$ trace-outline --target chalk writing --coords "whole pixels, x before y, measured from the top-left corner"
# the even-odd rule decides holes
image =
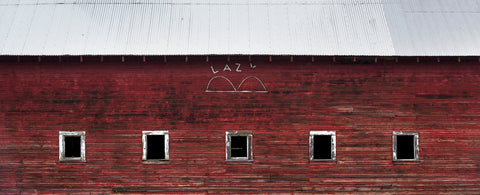
[[[220,71],[215,71],[212,65],[211,67],[211,71],[212,69],[213,74],[216,74]]]
[[[224,71],[229,70],[227,71],[231,71],[230,66],[229,68],[228,64],[226,64],[223,70]]]
[[[213,76],[209,81],[206,88],[205,92],[230,93],[268,93],[268,92],[262,80],[255,76],[248,76],[243,79],[238,86],[234,85],[230,79],[225,76]],[[227,72],[225,71],[232,72],[241,73],[243,72],[241,68],[241,63],[234,63],[233,65],[234,71],[232,71],[231,64],[225,64],[224,69],[217,69],[212,65],[210,68],[213,74],[217,74],[221,72]],[[252,70],[256,68],[257,66],[250,62],[249,65]],[[243,86],[248,79],[250,84]],[[252,84],[257,86],[252,89]],[[222,86],[219,90],[218,86]]]
[[[241,64],[239,63],[235,63],[236,67],[237,65],[236,72],[242,72],[242,70],[240,70],[240,68]]]
[[[241,68],[241,64],[240,63],[236,63],[234,64],[236,67],[235,72],[239,72],[238,73],[242,72]],[[222,72],[229,71],[231,72],[232,70],[228,64],[225,64],[224,68],[223,68]],[[211,70],[213,74],[216,74],[220,72],[220,70],[216,70],[214,66],[210,66]],[[256,65],[254,65],[251,63],[250,62],[250,67],[251,69],[255,69],[256,67]]]

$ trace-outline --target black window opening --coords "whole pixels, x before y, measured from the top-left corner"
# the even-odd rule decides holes
[[[165,136],[163,135],[147,135],[147,159],[151,159],[153,160],[157,159],[162,160],[160,159],[165,159]]]
[[[79,136],[65,136],[64,140],[65,142],[65,147],[64,149],[65,153],[65,157],[69,158],[70,157],[81,157],[81,137]]]
[[[313,145],[313,159],[320,159],[325,160],[332,159],[332,136],[330,135],[316,135],[314,136]]]
[[[252,141],[252,136],[253,136],[251,131],[226,131],[226,161],[247,162],[253,162]]]
[[[247,146],[248,148],[247,140],[247,136],[231,136],[231,157],[248,157],[248,151]]]
[[[85,131],[59,131],[59,161],[62,162],[86,162],[85,153]]]
[[[309,142],[309,158],[311,162],[336,162],[336,132],[334,131],[310,131]]]
[[[396,155],[397,159],[401,160],[404,159],[415,159],[415,136],[413,135],[397,135]]]

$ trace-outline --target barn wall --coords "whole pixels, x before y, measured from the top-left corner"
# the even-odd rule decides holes
[[[129,192],[173,192],[177,191],[221,193],[226,192],[284,192],[289,191],[320,192],[415,192],[478,193],[480,184],[480,130],[480,67],[478,62],[434,61],[380,61],[376,64],[345,63],[305,59],[274,58],[270,63],[265,56],[253,58],[253,70],[246,58],[232,58],[230,62],[222,58],[190,57],[186,63],[184,58],[142,62],[128,59],[123,63],[116,59],[100,62],[96,59],[78,61],[0,62],[1,103],[0,166],[0,193]],[[142,164],[142,130],[170,130],[170,161],[165,164]],[[337,132],[337,162],[308,162],[308,135],[310,130],[328,130]],[[225,134],[226,130],[248,130],[253,132],[253,163],[225,162]],[[58,131],[86,130],[86,163],[58,162]],[[392,131],[419,131],[420,162],[392,163]],[[263,82],[268,93],[205,93],[209,80],[216,76],[225,76],[237,87],[244,78],[253,75]],[[228,89],[229,85],[215,78],[211,89]],[[260,90],[262,86],[250,79],[244,85],[245,89]],[[227,62],[232,72],[225,68]],[[241,63],[238,73],[236,63]]]

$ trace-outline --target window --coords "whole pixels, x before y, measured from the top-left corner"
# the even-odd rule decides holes
[[[335,131],[310,131],[309,141],[310,149],[309,155],[310,159],[310,161],[336,161],[336,135]]]
[[[86,162],[85,155],[85,131],[59,131],[59,161],[62,162]]]
[[[168,131],[143,131],[142,133],[143,151],[142,160],[145,161],[165,161],[169,160],[169,140]]]
[[[226,160],[229,161],[253,161],[252,142],[252,132],[250,131],[227,131],[226,134]]]
[[[408,131],[394,131],[393,134],[393,160],[396,161],[418,161],[419,159],[419,151],[418,132]]]

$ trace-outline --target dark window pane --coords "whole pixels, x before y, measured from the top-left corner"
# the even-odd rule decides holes
[[[231,157],[248,157],[247,152],[247,136],[231,136]]]
[[[65,136],[65,157],[81,157],[81,137],[75,136]]]
[[[314,154],[314,159],[330,159],[332,158],[331,153],[331,141],[332,143],[331,136],[329,135],[315,135],[314,138],[314,150],[313,148]]]
[[[414,159],[414,136],[412,135],[398,135],[397,138],[397,159]]]
[[[164,135],[148,135],[147,138],[147,159],[165,159],[165,140]]]

